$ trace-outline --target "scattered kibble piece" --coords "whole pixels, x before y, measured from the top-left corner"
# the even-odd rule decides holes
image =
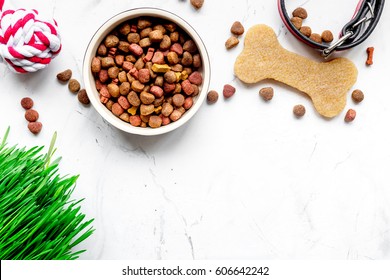
[[[90,103],[90,102],[89,98],[85,89],[81,89],[78,93],[78,98],[79,102],[85,105],[91,104]]]
[[[36,110],[32,109],[28,109],[25,113],[25,119],[30,122],[34,122],[38,120],[39,116],[39,114]]]
[[[231,27],[230,32],[231,30],[231,33],[238,36],[242,35],[245,31],[244,27],[243,26],[240,21],[235,21]]]
[[[223,95],[225,98],[229,98],[233,96],[234,95],[236,91],[235,87],[232,86],[228,84],[224,85],[223,91]]]
[[[36,134],[40,133],[40,132],[42,129],[42,123],[40,122],[29,122],[28,125],[28,129],[29,129],[31,133]]]
[[[327,42],[325,43],[329,43],[332,42],[334,38],[333,34],[330,30],[326,30],[324,31],[323,31],[321,35],[322,41]]]
[[[21,100],[21,106],[25,109],[27,110],[32,108],[34,104],[33,100],[31,98],[27,97],[23,98]]]
[[[372,65],[373,63],[373,57],[374,51],[374,47],[368,47],[366,51],[367,52],[367,56],[366,65]]]
[[[227,50],[231,49],[239,44],[239,39],[237,37],[233,36],[232,36],[225,42],[225,46]]]
[[[292,24],[299,30],[302,26],[303,21],[302,18],[298,17],[293,17],[290,19]]]
[[[308,37],[310,37],[310,36],[312,32],[311,28],[308,26],[303,26],[300,28],[300,32],[304,35]]]
[[[352,92],[352,99],[357,103],[359,103],[363,101],[364,99],[364,94],[361,90],[357,89]]]
[[[77,93],[80,89],[80,83],[75,79],[70,79],[69,82],[68,86],[69,90],[73,93]]]
[[[66,70],[57,74],[57,79],[62,82],[66,82],[70,80],[72,76],[72,71],[69,69]]]
[[[260,89],[259,94],[263,99],[265,101],[269,101],[273,98],[274,94],[274,91],[272,87],[267,87]]]
[[[306,10],[303,8],[301,7],[299,7],[295,9],[292,14],[293,14],[294,17],[298,17],[302,19],[306,19],[308,15]]]
[[[320,44],[322,43],[322,39],[321,35],[320,35],[316,33],[312,33],[309,38],[313,41],[317,43],[321,43]]]
[[[293,112],[295,116],[300,118],[301,117],[305,115],[306,111],[305,107],[303,105],[299,104],[300,105],[295,105],[293,108]]]
[[[193,7],[197,9],[199,9],[203,6],[204,2],[204,0],[192,0],[190,1]]]
[[[217,102],[219,97],[219,95],[217,91],[213,90],[212,90],[208,92],[207,97],[207,101],[209,104],[213,104]]]
[[[353,121],[354,121],[354,120],[356,116],[356,111],[352,109],[349,109],[346,114],[345,117],[344,121],[348,123]]]

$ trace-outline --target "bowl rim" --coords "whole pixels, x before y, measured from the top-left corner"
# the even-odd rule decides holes
[[[197,31],[185,20],[181,17],[169,11],[159,8],[143,7],[139,7],[120,12],[107,20],[96,30],[89,42],[84,55],[82,68],[83,80],[87,93],[92,105],[102,118],[109,122],[113,126],[121,130],[132,134],[150,136],[163,134],[172,131],[188,122],[194,116],[201,106],[206,98],[210,83],[211,77],[211,69],[209,56],[204,43]],[[156,128],[148,128],[135,127],[128,123],[123,121],[106,108],[100,101],[98,97],[98,93],[94,85],[92,86],[91,80],[95,81],[90,70],[90,64],[96,52],[98,45],[105,36],[120,24],[128,20],[143,16],[148,17],[156,17],[168,20],[175,23],[193,39],[197,46],[202,59],[203,79],[202,87],[192,107],[178,120],[167,125]]]

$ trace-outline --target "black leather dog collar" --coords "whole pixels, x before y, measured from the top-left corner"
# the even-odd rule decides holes
[[[349,49],[358,45],[368,38],[375,28],[379,20],[383,10],[385,1],[383,0],[360,0],[351,21],[346,24],[341,31],[339,38],[336,42],[329,44],[318,43],[303,35],[292,23],[286,9],[284,0],[278,0],[278,7],[280,15],[285,25],[294,36],[306,44],[314,48],[321,50],[324,57],[328,57],[333,51],[339,51]]]

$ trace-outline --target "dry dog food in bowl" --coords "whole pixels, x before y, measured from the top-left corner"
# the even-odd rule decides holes
[[[197,111],[207,95],[210,78],[210,66],[206,49],[200,37],[190,25],[178,16],[163,10],[151,8],[141,8],[127,11],[117,15],[106,22],[94,35],[86,51],[83,68],[84,83],[91,103],[103,118],[119,129],[130,133],[144,135],[155,135],[164,133],[172,130],[187,122]]]

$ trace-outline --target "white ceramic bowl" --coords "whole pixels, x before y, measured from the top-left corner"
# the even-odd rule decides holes
[[[84,84],[89,98],[93,106],[102,117],[112,125],[123,131],[134,134],[141,135],[156,135],[165,133],[173,130],[183,125],[191,119],[201,106],[207,95],[210,79],[210,62],[206,48],[202,40],[198,34],[185,20],[170,12],[161,9],[153,8],[138,8],[125,11],[112,17],[103,24],[97,31],[92,38],[87,48],[84,58],[82,71]],[[167,125],[156,128],[148,128],[135,127],[130,124],[123,121],[117,117],[102,104],[99,99],[99,94],[95,86],[95,80],[91,71],[91,63],[96,54],[97,48],[108,34],[119,25],[124,22],[142,16],[146,16],[168,20],[175,23],[194,40],[197,46],[202,60],[202,66],[198,71],[202,73],[203,78],[203,82],[199,89],[199,93],[194,99],[194,103],[192,107],[184,113],[180,119]]]

